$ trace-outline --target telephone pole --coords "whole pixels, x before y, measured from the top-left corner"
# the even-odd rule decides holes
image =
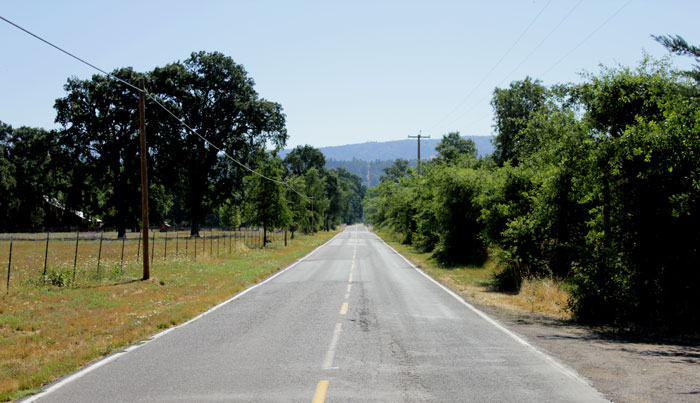
[[[426,136],[422,135],[422,131],[419,131],[419,133],[417,136],[411,135],[408,136],[408,138],[416,138],[417,140],[417,170],[419,177],[421,174],[421,168],[420,147],[420,142],[421,138],[430,138],[430,136]]]
[[[141,172],[142,213],[143,261],[143,280],[148,280],[150,277],[148,238],[149,221],[148,206],[148,189],[147,166],[147,151],[145,125],[145,88],[144,79],[140,79],[139,107],[140,129],[140,150]]]

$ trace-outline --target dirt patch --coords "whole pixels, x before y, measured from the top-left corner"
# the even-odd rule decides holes
[[[700,338],[669,339],[622,335],[577,325],[568,321],[531,313],[477,304],[478,308],[484,311],[509,329],[517,333],[541,350],[546,352],[577,371],[581,375],[589,380],[593,386],[613,402],[700,402]]]

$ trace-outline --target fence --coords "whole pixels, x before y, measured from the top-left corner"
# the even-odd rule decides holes
[[[142,267],[142,244],[141,233],[127,233],[125,237],[119,239],[116,232],[77,232],[73,233],[61,232],[56,233],[10,234],[0,234],[0,262],[6,262],[6,294],[10,291],[11,284],[36,285],[78,286],[82,283],[107,279],[116,280],[137,275]],[[150,259],[152,263],[173,260],[200,260],[228,256],[246,249],[263,247],[263,230],[259,228],[214,228],[200,229],[200,237],[190,237],[189,231],[161,231],[154,228],[149,231]],[[286,235],[280,230],[267,232],[268,243],[286,241]]]

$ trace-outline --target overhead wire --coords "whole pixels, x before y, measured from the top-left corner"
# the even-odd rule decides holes
[[[542,77],[546,75],[565,59],[572,54],[581,46],[587,41],[596,33],[601,29],[618,14],[628,5],[633,1],[629,0],[620,7],[588,35],[567,53],[556,62],[542,74]]]
[[[576,51],[581,46],[606,25],[628,5],[634,0],[629,0],[617,9],[606,19],[592,31],[566,54],[558,60],[540,75],[540,77],[544,77],[546,75],[565,59]],[[523,64],[541,45],[573,12],[583,1],[579,1],[565,16],[555,27],[552,31],[546,35],[544,39],[536,46],[516,68],[497,84],[498,87]],[[451,121],[449,125],[459,120],[468,114],[471,110],[470,108],[468,111],[456,119]],[[481,115],[475,122],[481,122],[490,112]]]
[[[232,156],[199,133],[157,99],[155,95],[128,82],[106,71],[47,40],[0,15],[0,19],[46,44],[82,63],[92,68],[110,78],[125,85],[138,92],[143,92],[145,96],[152,100],[156,104],[188,130],[194,134],[211,147],[234,162],[241,167],[255,175],[264,179],[281,185],[286,187],[302,197],[309,199],[313,199],[315,197],[304,195],[289,185],[286,181],[282,181],[271,178],[251,168]]]
[[[545,4],[512,44],[501,57],[483,77],[457,105],[434,125],[429,128],[428,131],[439,127],[441,123],[460,108],[462,107],[464,103],[468,101],[471,95],[477,90],[496,69],[500,64],[510,53],[540,17],[545,10],[552,2],[551,0]]]
[[[504,81],[520,68],[546,41],[573,13],[583,2],[583,0],[581,0],[573,6],[560,20],[540,41],[521,61],[518,65],[499,82],[496,87],[502,85]],[[446,124],[452,124],[466,116],[471,111],[470,107],[466,112]],[[482,102],[483,97],[475,101],[472,105]],[[479,122],[483,120],[483,116],[477,120]]]

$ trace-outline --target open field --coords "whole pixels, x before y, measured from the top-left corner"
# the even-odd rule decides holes
[[[3,291],[7,292],[7,278],[9,269],[9,291],[16,287],[22,287],[31,284],[42,285],[46,282],[56,285],[78,285],[100,280],[105,278],[115,280],[134,277],[141,268],[140,257],[142,240],[140,233],[127,233],[124,239],[117,238],[117,232],[106,232],[64,233],[0,234],[0,271],[3,275]],[[168,260],[193,260],[205,257],[230,255],[240,248],[259,248],[262,244],[262,230],[249,228],[231,229],[232,230],[212,229],[200,230],[200,238],[189,237],[189,231],[178,231],[160,232],[153,229],[149,235],[149,250],[151,261],[156,262]],[[268,241],[283,242],[284,233],[268,232]],[[10,243],[12,243],[11,267],[7,267],[10,259]]]
[[[567,303],[569,296],[566,286],[551,279],[525,280],[519,293],[515,294],[494,291],[490,285],[493,274],[500,269],[494,260],[490,259],[482,266],[459,266],[445,267],[430,259],[431,253],[418,252],[413,247],[401,244],[396,237],[386,231],[374,229],[373,231],[414,264],[431,276],[456,292],[476,303],[491,306],[517,311],[536,313],[558,319],[570,319],[570,313],[567,309]]]
[[[170,242],[168,246],[168,259],[156,258],[151,269],[151,281],[138,281],[140,267],[132,256],[130,265],[124,264],[124,273],[115,280],[103,275],[102,280],[75,284],[69,287],[41,286],[28,280],[13,282],[8,295],[3,292],[0,297],[0,401],[16,399],[59,377],[74,371],[89,362],[174,325],[182,323],[296,260],[333,236],[337,232],[325,232],[312,236],[297,235],[286,248],[280,238],[264,249],[250,249],[241,243],[231,246],[231,252],[224,253],[222,244],[217,257],[216,239],[206,245],[204,255],[198,254],[197,260],[181,255],[170,257]],[[86,262],[88,247],[86,242],[85,255],[79,255],[81,270],[89,273],[95,262]],[[37,278],[35,259],[24,263],[31,269],[31,277]],[[58,253],[54,257],[58,262],[62,255]],[[90,251],[96,246],[90,243]],[[43,255],[40,260],[43,268]]]

